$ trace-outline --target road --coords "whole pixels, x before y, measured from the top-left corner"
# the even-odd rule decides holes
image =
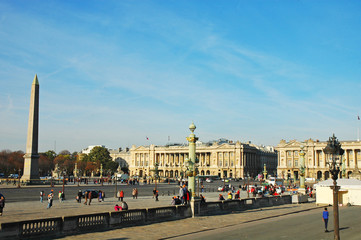
[[[14,187],[12,184],[8,185],[0,185],[0,192],[5,196],[8,203],[12,202],[27,201],[37,201],[39,198],[39,194],[41,190],[45,191],[45,195],[49,193],[51,189],[53,189],[57,199],[57,193],[62,190],[62,185],[57,185],[51,188],[49,185],[39,186],[26,186],[21,188],[17,188],[16,185]],[[115,185],[109,185],[106,183],[102,186],[98,184],[89,183],[88,185],[82,184],[78,187],[77,184],[70,183],[66,185],[64,190],[66,199],[71,199],[76,197],[78,190],[101,190],[105,192],[107,197],[113,197],[115,193]],[[130,197],[133,188],[138,188],[138,196],[152,196],[152,191],[156,185],[150,184],[143,185],[142,183],[139,185],[135,185],[117,184],[117,190],[123,190],[126,197]],[[178,195],[179,189],[178,183],[160,183],[162,184],[157,184],[157,188],[161,196],[171,196]],[[224,184],[220,180],[212,183],[208,183],[204,182],[205,191],[217,191],[217,187]],[[239,185],[244,183],[242,182],[235,182],[233,181],[229,183],[237,187]]]

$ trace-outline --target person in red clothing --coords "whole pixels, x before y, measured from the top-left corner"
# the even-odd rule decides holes
[[[117,203],[114,207],[114,210],[117,211],[121,211],[122,209],[122,208],[120,205],[119,207]]]
[[[124,195],[124,194],[123,190],[122,190],[118,192],[118,201],[121,200],[119,201],[123,201]]]
[[[240,199],[240,191],[239,188],[235,195],[235,199]]]

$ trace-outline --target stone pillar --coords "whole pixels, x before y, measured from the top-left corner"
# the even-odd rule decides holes
[[[38,161],[39,157],[38,152],[38,145],[39,111],[39,84],[38,79],[36,74],[32,84],[31,92],[29,114],[28,127],[27,142],[26,149],[26,153],[24,156],[24,168],[23,175],[21,179],[23,181],[30,181],[30,183],[40,182],[39,174],[39,170]]]
[[[195,136],[194,131],[196,128],[196,126],[192,123],[189,128],[191,131],[191,133],[187,139],[189,143],[189,157],[188,166],[189,170],[188,175],[188,188],[189,190],[192,194],[192,199],[194,199],[196,195],[195,196],[196,190],[195,184],[196,168],[196,141],[199,139]]]
[[[305,146],[301,145],[301,150],[299,154],[300,158],[300,168],[299,166],[300,174],[300,184],[299,193],[305,194],[305,162],[305,158],[304,147]]]
[[[358,169],[358,164],[357,153],[355,149],[353,149],[354,160],[355,164],[355,169]]]

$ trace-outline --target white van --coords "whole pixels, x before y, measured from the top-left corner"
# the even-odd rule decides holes
[[[271,177],[267,180],[265,181],[268,182],[268,183],[274,185],[272,186],[279,185],[283,185],[284,181],[282,178]]]

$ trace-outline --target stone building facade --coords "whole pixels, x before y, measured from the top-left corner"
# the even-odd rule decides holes
[[[305,158],[305,177],[322,180],[325,180],[331,177],[326,157],[322,150],[327,146],[327,141],[315,141],[310,139],[303,142],[292,140],[288,142],[282,139],[276,147],[278,154],[278,166],[277,173],[279,177],[287,179],[289,178],[298,179],[300,171],[299,166],[300,161],[299,154],[302,145],[304,146]],[[346,178],[350,177],[353,172],[358,172],[358,169],[361,165],[361,141],[340,141],[341,146],[345,151],[343,157],[346,169]],[[340,173],[340,178],[342,178],[342,173]]]
[[[266,164],[268,173],[275,176],[277,169],[277,154],[272,147],[257,146],[250,143],[244,143],[238,142],[234,143],[226,140],[227,141],[218,141],[211,143],[197,143],[196,151],[196,155],[199,161],[198,166],[199,175],[204,176],[217,176],[221,178],[243,178],[248,175],[253,177],[262,172],[264,164]],[[114,159],[126,159],[129,165],[130,176],[134,176],[145,177],[154,175],[155,162],[158,162],[159,176],[163,177],[176,178],[183,177],[186,170],[185,162],[188,157],[188,145],[177,145],[157,146],[153,145],[147,146],[138,146],[133,145],[128,151],[116,153],[112,150],[111,155]]]

